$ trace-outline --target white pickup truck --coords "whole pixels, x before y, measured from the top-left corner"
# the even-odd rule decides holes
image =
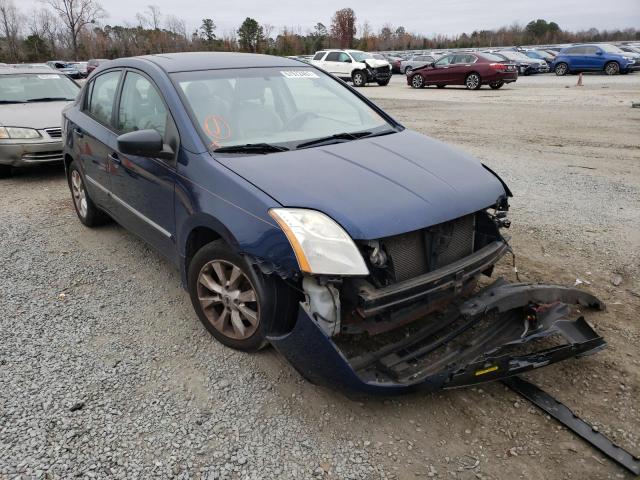
[[[390,64],[385,60],[381,60],[374,58],[371,54],[356,50],[350,50],[330,49],[316,52],[310,63],[340,78],[352,81],[355,87],[359,87],[364,86],[368,83],[376,82],[381,86],[386,86],[389,82],[392,74]]]

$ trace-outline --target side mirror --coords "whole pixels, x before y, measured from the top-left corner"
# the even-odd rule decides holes
[[[599,50],[597,51],[596,52],[597,55],[601,55],[604,53],[600,50]]]
[[[435,62],[432,62],[428,64],[429,67],[434,68],[435,68]]]
[[[135,131],[123,134],[117,137],[118,151],[124,154],[169,159],[173,157],[174,153],[170,147],[164,145],[162,137],[156,130],[151,129]]]
[[[352,60],[350,58],[346,58],[344,61],[344,63],[352,63]]]

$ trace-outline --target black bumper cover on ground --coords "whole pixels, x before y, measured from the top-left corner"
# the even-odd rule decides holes
[[[305,377],[314,383],[367,393],[394,394],[414,390],[434,390],[466,386],[505,378],[566,359],[592,354],[604,348],[607,343],[589,325],[583,317],[569,319],[569,304],[603,310],[605,305],[592,295],[577,289],[548,285],[511,284],[499,280],[445,316],[429,323],[409,337],[359,356],[348,358],[338,347],[332,338],[326,336],[302,306],[299,311],[297,321],[292,331],[285,335],[269,337],[270,343]],[[563,342],[540,350],[517,352],[521,348],[530,348],[533,342],[552,337]]]

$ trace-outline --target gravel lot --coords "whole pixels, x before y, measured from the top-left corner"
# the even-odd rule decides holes
[[[177,272],[138,239],[114,224],[91,231],[77,222],[61,170],[49,167],[26,171],[0,183],[0,476],[6,478],[306,478],[399,478],[513,479],[626,478],[627,474],[500,385],[391,399],[353,398],[308,384],[270,348],[256,355],[241,354],[218,345],[200,325],[180,284]],[[388,87],[369,86],[362,91],[409,127],[458,146],[482,159],[505,178],[516,195],[512,202],[513,240],[522,279],[573,285],[576,279],[608,303],[608,312],[588,317],[609,342],[609,349],[596,356],[552,366],[528,376],[632,452],[640,454],[640,361],[638,357],[640,296],[640,148],[638,138],[640,109],[630,109],[631,101],[640,101],[640,74],[615,77],[585,76],[585,87],[574,88],[576,77],[522,77],[514,86],[470,92],[459,88],[412,90],[397,75]],[[501,273],[512,279],[508,265],[501,265]],[[610,283],[615,275],[622,277],[619,286]]]

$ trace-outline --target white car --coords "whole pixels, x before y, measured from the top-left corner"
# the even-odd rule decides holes
[[[355,87],[359,87],[364,86],[368,83],[375,82],[381,86],[385,86],[389,83],[391,76],[391,67],[388,61],[374,58],[372,54],[356,50],[349,50],[331,49],[317,52],[310,63],[340,78],[352,81]]]

